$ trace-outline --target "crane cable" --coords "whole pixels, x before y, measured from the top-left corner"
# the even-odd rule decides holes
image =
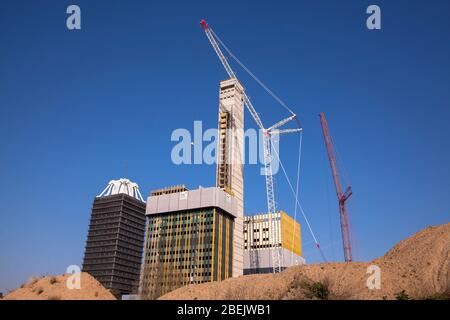
[[[327,262],[327,260],[322,250],[315,234],[313,231],[308,219],[298,199],[298,194],[296,194],[282,162],[280,158],[278,153],[275,148],[272,148],[277,158],[288,183],[289,186],[295,198],[295,201],[298,206],[303,217],[312,236],[318,250],[319,250],[322,257],[325,262]],[[299,175],[298,174],[297,179],[299,179]]]
[[[297,213],[297,207],[298,209],[297,202],[299,190],[300,170],[301,159],[302,145],[302,135],[303,137],[302,131],[300,132],[299,145],[298,159],[297,166],[297,177],[296,184],[295,201],[294,218],[294,222],[296,221]],[[291,261],[291,265],[295,265],[293,264],[293,260],[295,245],[295,222],[293,226],[292,240]]]
[[[257,77],[234,55],[231,51],[214,32],[210,27],[209,29],[213,35],[217,40],[223,47],[231,58],[232,58],[251,76],[267,93],[271,96],[292,115],[296,115],[295,114],[284,102]]]

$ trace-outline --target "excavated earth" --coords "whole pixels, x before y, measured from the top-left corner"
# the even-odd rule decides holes
[[[19,288],[11,292],[4,297],[5,300],[114,300],[116,299],[112,293],[106,289],[95,279],[87,273],[81,273],[80,289],[69,289],[67,285],[67,281],[71,275],[51,276],[47,276],[39,278],[33,277],[26,283]],[[72,283],[69,279],[69,288]]]
[[[328,299],[398,299],[401,292],[410,299],[441,298],[449,298],[450,292],[450,277],[449,272],[450,258],[449,254],[450,246],[450,223],[438,226],[429,227],[402,241],[395,246],[383,256],[370,262],[334,263],[326,263],[291,267],[278,274],[264,274],[243,276],[222,281],[182,287],[163,296],[159,299],[173,300],[182,299],[231,299],[242,300],[277,299],[307,299],[312,298],[310,292],[305,284],[319,283],[325,285],[329,292]],[[367,270],[370,265],[375,265],[379,267],[381,272],[381,288],[369,290],[367,286],[367,280],[370,275]]]
[[[400,242],[383,256],[370,262],[328,263],[291,267],[280,273],[243,276],[222,281],[182,287],[163,296],[159,299],[173,300],[184,299],[205,299],[255,300],[264,299],[305,299],[318,298],[311,295],[311,291],[305,284],[320,284],[329,290],[329,299],[397,299],[400,292],[412,299],[438,298],[450,298],[450,223],[438,226],[429,227]],[[28,300],[32,299],[51,300],[116,300],[113,294],[87,273],[81,273],[81,288],[69,290],[66,284],[70,275],[50,276],[31,279],[19,288],[7,294],[4,300]],[[381,274],[381,289],[368,290],[367,280],[370,275],[366,272],[371,265],[379,266]]]

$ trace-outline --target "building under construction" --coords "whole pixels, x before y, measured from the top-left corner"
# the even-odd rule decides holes
[[[244,161],[243,157],[244,153],[244,104],[243,99],[244,89],[240,83],[235,79],[229,79],[220,82],[219,101],[218,142],[216,181],[216,186],[232,194],[236,200],[237,206],[236,217],[234,223],[233,250],[233,271],[232,275],[235,277],[243,274],[243,229],[244,207]]]
[[[244,153],[243,138],[244,121],[243,108],[246,107],[258,128],[262,133],[264,170],[263,170],[266,182],[266,188],[268,216],[268,224],[273,225],[272,217],[277,215],[274,187],[272,161],[275,159],[272,154],[272,150],[276,159],[281,163],[278,154],[273,146],[279,135],[301,133],[302,129],[295,113],[242,63],[221,40],[204,19],[200,23],[211,45],[218,57],[230,80],[221,81],[220,88],[219,133],[219,143],[217,171],[217,186],[235,193],[240,204],[235,226],[234,257],[234,270],[233,275],[237,276],[243,273],[243,242],[241,238],[243,234],[243,225],[241,226],[244,208],[243,157]],[[259,114],[237,78],[236,74],[230,64],[228,59],[232,59],[240,66],[274,99],[289,112],[289,116],[277,122],[269,127],[265,127]],[[279,250],[270,250],[272,257],[273,272],[281,271],[281,258]],[[298,192],[291,188],[298,206]],[[235,135],[230,138],[224,131],[231,131]],[[290,180],[282,165],[283,171],[291,187]],[[288,123],[293,123],[297,127],[287,127]],[[298,161],[300,165],[300,147]],[[318,249],[320,247],[314,236]]]
[[[215,187],[192,190],[188,190],[181,185],[174,188],[167,188],[153,192],[147,201],[147,209],[146,214],[148,218],[144,256],[144,261],[141,273],[140,296],[146,299],[154,299],[177,288],[190,284],[198,284],[206,282],[223,280],[232,276],[233,268],[233,251],[234,225],[237,214],[237,201],[233,196],[221,189]]]
[[[280,257],[280,270],[276,271],[281,271],[290,266],[304,264],[305,260],[302,256],[302,248],[300,224],[283,211],[278,211],[272,218],[272,224],[270,223],[268,214],[260,214],[245,217],[244,224],[244,274],[269,273],[273,273],[273,255],[271,250],[277,250]]]
[[[83,271],[89,273],[101,283],[105,288],[109,289],[117,296],[136,292],[138,287],[143,247],[145,227],[145,209],[146,205],[141,196],[137,184],[133,183],[127,179],[112,180],[102,193],[96,197],[93,204],[83,264]]]

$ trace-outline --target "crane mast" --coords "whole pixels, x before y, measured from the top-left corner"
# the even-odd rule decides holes
[[[289,117],[280,121],[267,129],[264,127],[260,117],[244,90],[243,96],[244,104],[259,128],[263,130],[264,166],[267,198],[268,216],[268,222],[271,231],[272,245],[271,249],[272,255],[272,265],[273,273],[281,272],[281,261],[280,250],[278,242],[280,241],[278,226],[274,220],[276,212],[276,206],[273,182],[272,160],[271,147],[271,136],[274,135],[297,132],[301,131],[301,129],[290,129],[278,130],[277,128],[292,120],[296,117],[294,113]],[[237,79],[236,75],[222,51],[213,31],[208,25],[205,20],[201,20],[200,23],[204,30],[206,35],[227,73],[230,78]]]
[[[346,262],[350,262],[353,260],[352,253],[351,242],[348,218],[346,207],[346,201],[351,197],[352,193],[351,187],[349,185],[344,193],[343,190],[338,172],[334,150],[332,140],[329,131],[326,118],[323,112],[319,114],[325,143],[331,168],[333,178],[336,190],[338,201],[340,213],[341,230],[343,245],[344,253],[344,257]]]

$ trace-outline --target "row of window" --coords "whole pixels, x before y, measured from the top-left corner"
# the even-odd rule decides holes
[[[150,280],[161,280],[160,284],[163,283],[171,283],[170,279],[178,279],[180,283],[184,283],[187,279],[192,279],[192,280],[199,277],[211,277],[211,272],[209,271],[203,271],[193,275],[192,273],[188,272],[177,273],[173,273],[165,274],[163,278],[161,278],[161,276],[156,274],[143,276],[143,280],[149,281]],[[156,281],[151,281],[153,282],[148,285],[153,287],[156,283]]]
[[[253,232],[257,233],[258,232],[261,230],[259,228],[255,228],[254,230],[253,228]],[[267,227],[263,228],[262,229],[263,232],[269,231],[269,228]],[[244,228],[244,233],[247,233],[248,231],[248,229]]]
[[[136,245],[139,249],[142,246],[143,240],[136,240],[136,237],[130,237],[126,235],[120,234],[119,235],[118,239],[122,241],[130,243]]]
[[[262,244],[258,245],[251,245],[250,248],[253,249],[262,249],[276,247],[281,247],[281,244]],[[244,246],[245,251],[246,250],[248,250],[248,246],[246,243]]]
[[[170,222],[183,221],[199,219],[204,219],[212,217],[213,215],[212,211],[208,212],[200,213],[194,213],[188,214],[190,213],[182,214],[178,214],[174,216],[172,215],[168,217],[162,217],[164,218],[158,217],[150,217],[149,221],[152,223],[158,222],[156,221],[161,220],[161,222]]]
[[[173,248],[173,246],[170,246],[164,249],[169,249],[168,251],[164,251],[162,250],[159,252],[156,251],[156,246],[151,246],[152,251],[146,255],[156,256],[157,255],[170,255],[181,254],[185,254],[200,253],[198,252],[205,253],[212,252],[212,249],[209,245],[202,248],[190,249],[171,250],[168,248]]]
[[[254,238],[253,240],[254,244],[255,242],[259,242],[261,240],[258,238]],[[265,237],[265,238],[260,239],[263,241],[269,241],[269,237]],[[249,241],[246,239],[243,241],[246,243]]]
[[[187,265],[186,264],[174,265],[173,268],[175,270],[179,270],[198,269],[210,269],[212,265],[211,263],[208,263],[204,264]],[[153,264],[162,263],[159,261],[155,261],[151,260],[147,263]]]
[[[194,221],[191,223],[186,224],[184,223],[178,222],[172,223],[166,226],[155,226],[149,225],[149,230],[152,232],[164,231],[183,228],[181,229],[183,229],[194,226],[205,226],[212,225],[214,221],[210,220],[204,220],[200,221]]]
[[[201,230],[193,231],[182,231],[167,233],[159,233],[161,234],[152,233],[150,236],[150,238],[160,238],[167,237],[182,236],[186,235],[191,236],[189,235],[196,236],[202,235],[206,237],[208,236],[212,236],[212,229],[205,229],[207,230],[199,231]]]

